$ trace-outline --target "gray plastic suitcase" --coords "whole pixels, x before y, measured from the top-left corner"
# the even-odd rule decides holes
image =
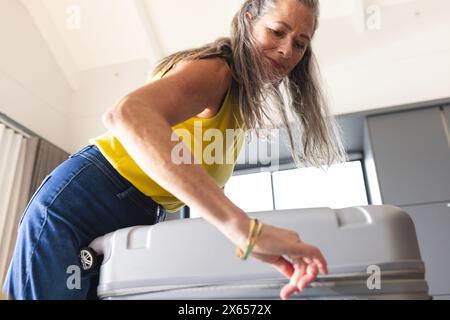
[[[89,246],[104,257],[100,271],[100,279],[97,296],[104,299],[279,299],[280,288],[289,281],[272,267],[253,258],[243,261],[235,256],[235,248],[229,240],[203,219],[189,219],[164,222],[153,226],[140,226],[119,230],[94,240]],[[328,263],[329,275],[321,275],[300,294],[294,295],[292,299],[430,299],[427,284],[424,277],[425,269],[420,254],[414,226],[409,216],[400,208],[384,205],[333,209],[326,208],[298,209],[253,213],[249,215],[265,223],[297,231],[304,242],[312,244],[320,248]]]

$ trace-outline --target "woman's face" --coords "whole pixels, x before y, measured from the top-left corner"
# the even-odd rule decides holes
[[[262,55],[263,59],[267,64],[271,71],[278,79],[288,75],[302,59],[314,33],[314,15],[312,9],[304,5],[298,0],[278,0],[275,8],[255,21],[252,27],[252,33],[256,41],[259,50]]]

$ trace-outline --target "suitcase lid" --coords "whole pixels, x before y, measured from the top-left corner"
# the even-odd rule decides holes
[[[104,254],[98,291],[100,297],[120,292],[147,290],[165,290],[176,288],[211,285],[221,285],[232,283],[253,283],[258,281],[279,280],[286,280],[277,270],[252,258],[244,262],[235,256],[235,248],[226,238],[211,225],[201,218],[184,220],[169,221],[152,226],[140,226],[120,230],[95,240],[91,245],[97,251]],[[408,215],[400,208],[385,205],[378,206],[355,207],[340,209],[321,208],[284,210],[253,213],[249,214],[265,223],[297,231],[304,242],[312,244],[320,248],[328,263],[329,275],[317,277],[323,282],[354,277],[368,276],[378,270],[385,274],[416,275],[424,273],[424,265],[421,259],[414,226]]]

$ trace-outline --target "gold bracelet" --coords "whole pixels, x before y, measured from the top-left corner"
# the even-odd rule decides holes
[[[249,227],[249,231],[247,241],[247,247],[245,253],[242,249],[238,247],[236,252],[237,256],[243,260],[246,260],[252,251],[257,242],[262,231],[263,223],[256,219],[251,219]]]
[[[256,225],[256,219],[251,219],[249,225],[249,229],[247,239],[247,250],[245,251],[248,251],[249,243],[250,240],[254,231],[254,229]],[[240,247],[238,247],[236,253],[238,257],[244,260],[245,253],[244,252]]]
[[[252,245],[256,245],[256,244],[259,239],[260,235],[262,231],[263,225],[264,224],[259,221],[260,220],[256,220],[257,224],[257,225],[256,229],[255,234],[251,242],[254,244]]]

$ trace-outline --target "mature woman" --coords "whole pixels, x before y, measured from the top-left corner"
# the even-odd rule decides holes
[[[127,95],[102,117],[108,131],[55,169],[43,182],[26,209],[20,227],[16,247],[4,288],[5,293],[14,299],[83,299],[95,297],[96,272],[83,274],[79,287],[67,286],[68,267],[79,264],[78,251],[98,236],[133,225],[150,225],[163,220],[163,212],[175,212],[185,204],[194,209],[237,247],[238,257],[245,258],[249,255],[276,268],[290,280],[282,289],[280,295],[285,298],[304,289],[320,273],[327,273],[326,261],[318,248],[302,242],[297,232],[259,223],[225,197],[222,189],[232,173],[245,133],[251,130],[275,125],[270,117],[271,111],[276,110],[288,129],[293,156],[296,161],[318,166],[344,160],[345,154],[332,121],[324,104],[316,78],[315,60],[310,43],[318,26],[319,7],[318,0],[246,0],[233,19],[231,38],[222,38],[203,47],[176,53],[164,59],[156,68],[152,81]],[[216,149],[214,157],[222,161],[205,161],[205,145],[200,142],[200,148],[192,147],[199,140],[194,131],[199,128],[204,132],[215,130],[207,139],[204,134],[199,139],[208,140],[220,133],[225,137],[227,130],[233,130],[232,143]],[[292,113],[301,126],[301,141],[295,141],[287,116],[288,111]],[[288,101],[280,94],[283,87],[287,93]],[[181,139],[174,139],[175,131]]]

